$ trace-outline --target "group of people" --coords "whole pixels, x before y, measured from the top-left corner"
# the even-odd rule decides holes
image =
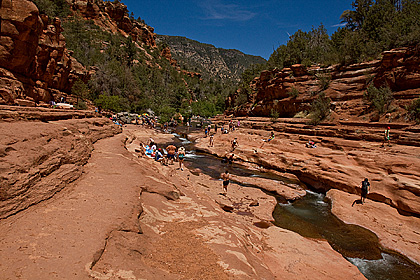
[[[175,161],[179,161],[179,169],[183,170],[184,164],[184,160],[186,155],[186,151],[184,147],[177,147],[171,144],[164,148],[158,148],[153,139],[151,138],[147,146],[140,142],[140,149],[143,154],[150,158],[153,158],[155,161],[160,162],[164,165],[169,165],[169,164],[173,165]]]

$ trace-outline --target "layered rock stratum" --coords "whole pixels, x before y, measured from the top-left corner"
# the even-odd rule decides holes
[[[226,113],[238,116],[255,116],[270,117],[275,112],[281,117],[292,117],[301,112],[310,112],[311,104],[320,92],[324,92],[332,101],[333,118],[344,120],[373,121],[385,120],[385,114],[380,115],[370,108],[369,101],[364,98],[368,85],[373,84],[376,88],[389,87],[393,92],[393,102],[387,117],[400,122],[406,122],[406,108],[412,101],[420,96],[419,90],[420,84],[419,63],[420,55],[418,46],[414,47],[406,47],[383,52],[381,59],[368,62],[350,65],[333,65],[328,67],[314,66],[308,67],[298,64],[288,68],[264,71],[251,82],[252,93],[245,104],[237,106],[238,92],[229,96],[226,102],[231,109]]]
[[[13,1],[7,0],[0,3],[1,30],[0,53],[0,104],[33,105],[42,102],[47,103],[52,100],[58,99],[64,92],[69,93],[76,80],[88,81],[90,73],[79,63],[74,59],[66,48],[65,39],[62,33],[61,21],[57,18],[51,19],[44,15],[40,15],[38,10],[33,2],[25,0],[19,0]]]

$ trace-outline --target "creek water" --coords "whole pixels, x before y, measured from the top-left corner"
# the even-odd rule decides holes
[[[334,250],[338,252],[351,263],[358,267],[359,271],[368,279],[375,280],[395,279],[404,280],[420,279],[420,266],[411,262],[405,257],[393,252],[383,250],[378,241],[378,237],[372,232],[360,226],[345,223],[331,213],[331,204],[324,194],[317,193],[307,190],[306,196],[291,203],[283,204],[279,202],[273,212],[274,225],[293,231],[305,237],[326,240]],[[221,164],[221,159],[211,155],[195,151],[194,144],[188,140],[185,134],[178,131],[172,134],[176,137],[175,145],[187,148],[185,163],[186,168],[197,169],[217,180],[226,169],[232,174],[240,176],[254,176],[283,182],[289,184],[298,182],[273,174],[250,169],[237,164]],[[280,202],[284,200],[277,198]]]

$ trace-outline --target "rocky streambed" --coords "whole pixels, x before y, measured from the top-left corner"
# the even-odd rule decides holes
[[[215,134],[215,147],[209,147],[208,139],[203,137],[203,132],[194,133],[190,136],[197,142],[197,149],[221,157],[234,152],[236,162],[246,165],[258,165],[260,170],[268,170],[293,174],[313,189],[319,192],[327,193],[331,199],[333,213],[346,222],[363,226],[370,229],[378,236],[381,246],[401,253],[413,261],[419,263],[420,246],[418,240],[420,225],[418,218],[419,171],[418,142],[410,145],[394,141],[391,146],[381,147],[381,142],[375,137],[380,137],[382,130],[378,124],[364,127],[360,124],[352,126],[331,125],[329,129],[338,133],[327,133],[324,129],[317,132],[318,128],[306,125],[303,121],[297,121],[292,125],[301,127],[292,133],[287,128],[292,120],[273,122],[267,119],[249,118],[241,118],[241,129],[227,134]],[[364,205],[352,203],[360,198],[360,184],[363,178],[369,178],[372,184],[368,202]],[[359,134],[368,134],[367,141],[362,138],[351,140],[337,132],[345,130],[351,135],[357,130]],[[268,138],[270,130],[275,131],[276,138],[261,148],[262,140]],[[305,148],[305,143],[312,139],[318,144],[316,149]],[[415,130],[415,127],[402,126],[399,130],[395,128],[397,135],[404,133],[404,129]],[[240,145],[232,152],[230,143],[235,137]],[[215,120],[220,125],[230,120]],[[416,142],[416,136],[410,138]]]
[[[186,166],[190,169],[179,170],[177,165],[164,166],[137,153],[140,142],[146,143],[151,136],[162,147],[177,140],[171,135],[137,126],[126,126],[120,134],[115,135],[119,128],[104,119],[87,118],[45,122],[38,126],[37,133],[54,136],[53,127],[63,134],[62,125],[72,132],[65,135],[75,143],[89,143],[89,150],[81,149],[77,155],[82,155],[78,168],[82,171],[78,179],[67,183],[58,193],[45,197],[0,221],[0,231],[4,233],[0,239],[0,279],[47,279],[53,277],[64,279],[279,279],[364,279],[363,274],[323,239],[309,238],[290,230],[274,226],[272,212],[278,203],[273,193],[282,198],[284,206],[290,201],[299,201],[304,192],[296,175],[262,162],[287,162],[278,157],[280,150],[289,145],[300,147],[302,141],[292,135],[276,136],[275,140],[254,152],[255,144],[260,144],[267,131],[244,129],[225,135],[215,134],[215,148],[207,147],[208,139],[197,133],[192,133],[197,148],[221,156],[228,150],[230,137],[237,137],[240,144],[235,151],[235,161],[242,164],[237,168],[235,163],[230,167],[239,171],[232,179],[227,196],[222,195],[221,181],[204,171],[219,172],[220,158],[215,158],[214,163],[187,152]],[[328,195],[332,201],[332,211],[344,220],[370,229],[377,235],[381,246],[400,252],[413,260],[418,256],[418,218],[400,215],[391,205],[370,200],[364,205],[349,205],[359,196],[342,190],[329,190]],[[15,133],[15,144],[30,141],[33,151],[47,149],[54,138],[45,142],[37,140],[47,136],[31,137],[24,141],[28,133]],[[16,151],[7,149],[5,158],[11,163],[12,156],[30,161],[32,153],[15,147]],[[0,124],[5,127],[15,122],[17,132],[19,127],[29,129],[35,122],[8,120]],[[97,129],[102,131],[90,142],[81,135],[91,135]],[[263,177],[264,172],[270,169],[276,178]],[[402,226],[390,227],[397,219]],[[64,151],[57,149],[58,155],[67,155]],[[71,149],[71,141],[63,147]],[[187,144],[178,141],[177,146]],[[297,154],[305,149],[297,148]],[[99,121],[103,126],[94,125]],[[272,149],[272,144],[280,147]],[[385,213],[387,220],[381,217]]]

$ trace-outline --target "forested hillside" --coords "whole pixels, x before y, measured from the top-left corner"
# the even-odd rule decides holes
[[[267,61],[263,58],[258,56],[248,55],[237,50],[218,48],[210,44],[206,44],[183,37],[177,36],[157,35],[157,41],[169,46],[172,54],[173,58],[177,60],[180,65],[187,69],[201,73],[207,77],[219,78],[223,80],[230,80],[239,81],[242,73],[253,64],[261,64]]]
[[[166,120],[178,112],[186,116],[193,114],[209,116],[224,112],[225,100],[229,93],[235,90],[235,83],[228,80],[223,80],[199,73],[190,73],[177,65],[173,65],[166,46],[161,43],[156,44],[153,29],[145,24],[141,18],[135,19],[129,12],[126,6],[118,1],[104,1],[100,0],[75,2],[62,0],[34,0],[41,13],[49,16],[50,20],[55,17],[61,18],[62,22],[63,34],[66,39],[66,46],[77,60],[90,70],[91,76],[89,82],[77,81],[71,92],[82,100],[87,99],[94,101],[95,105],[114,111],[125,111],[140,112],[150,109]],[[83,108],[85,102],[79,102],[78,107]]]

